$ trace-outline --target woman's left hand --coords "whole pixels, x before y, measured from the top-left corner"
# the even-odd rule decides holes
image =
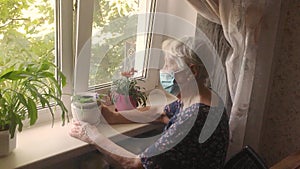
[[[138,71],[133,69],[135,68],[131,68],[129,71],[121,72],[121,75],[125,77],[132,77],[134,74],[135,73]]]
[[[88,124],[88,123],[83,122],[75,120],[74,120],[72,124],[74,124],[73,125],[69,134],[73,137],[88,143],[90,144],[94,144],[93,138],[96,138],[96,136],[102,134],[100,133],[99,133],[96,127]]]

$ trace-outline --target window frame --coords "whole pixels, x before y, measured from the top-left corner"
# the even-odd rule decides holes
[[[89,78],[89,74],[91,53],[91,46],[92,28],[94,5],[94,0],[78,0],[76,34],[76,44],[74,78],[74,92],[77,93],[90,91],[103,93],[107,93],[110,88],[111,82],[100,85],[89,87],[88,82]],[[143,64],[143,72],[135,76],[135,78],[141,79],[147,83],[139,83],[139,85],[143,87],[148,91],[157,87],[158,83],[158,75],[157,70],[153,69],[149,69],[149,65],[153,65],[150,53],[146,51],[145,57],[138,64]],[[158,47],[159,49],[161,45],[161,38],[156,38],[156,40],[154,35],[150,33],[146,39],[146,44],[142,44],[148,49],[158,45],[153,44],[159,44]],[[144,30],[152,30],[155,24],[154,23],[155,21],[152,15],[146,19],[148,23],[138,24],[138,31],[145,32]],[[143,8],[150,8],[149,10],[156,12],[157,5],[159,0],[147,0],[144,4]],[[145,18],[138,18],[139,22],[145,22]],[[137,36],[137,41],[145,41],[138,38],[141,36]],[[159,64],[158,62],[154,64]],[[143,38],[146,36],[142,36]]]
[[[54,11],[55,25],[55,65],[57,66],[57,70],[61,70],[64,75],[66,76],[67,82],[66,86],[62,88],[63,93],[62,100],[69,112],[68,113],[70,118],[71,107],[70,109],[71,101],[70,97],[73,90],[73,83],[72,85],[73,79],[74,55],[73,48],[74,44],[73,39],[73,31],[69,31],[73,29],[73,8],[74,4],[73,0],[55,0],[55,7]],[[48,109],[41,109],[37,112],[39,112],[39,117],[37,120],[36,124],[38,124],[51,121],[52,117]],[[60,120],[61,110],[57,109],[54,115],[54,120]],[[26,121],[26,119],[25,124],[27,124]]]

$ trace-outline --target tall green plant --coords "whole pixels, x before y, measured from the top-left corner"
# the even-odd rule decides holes
[[[54,64],[46,60],[42,60],[38,62],[20,64],[7,68],[1,67],[0,80],[0,130],[4,130],[8,129],[13,138],[17,128],[21,133],[23,126],[23,121],[28,117],[30,125],[34,125],[38,118],[38,107],[50,109],[49,110],[52,116],[52,123],[54,119],[54,109],[53,105],[55,105],[61,109],[61,115],[63,126],[67,117],[68,120],[67,110],[63,102],[61,101],[62,91],[61,87],[66,84],[65,76],[58,70],[58,79],[52,70],[56,68]]]

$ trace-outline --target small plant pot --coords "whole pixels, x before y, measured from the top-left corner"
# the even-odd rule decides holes
[[[116,111],[131,110],[136,108],[137,106],[137,101],[132,98],[131,96],[119,94],[114,94],[113,98],[114,102],[114,105],[116,109]]]
[[[2,156],[6,156],[10,154],[16,147],[16,135],[17,137],[16,133],[12,139],[10,134],[8,130],[3,130],[5,131],[0,131],[0,157]]]
[[[100,116],[101,110],[99,107],[99,102],[97,102],[96,97],[94,93],[83,93],[79,95],[85,98],[89,97],[87,96],[93,97],[92,101],[86,102],[81,102],[77,100],[72,101],[71,106],[72,114],[75,119],[86,122],[93,125],[98,124],[100,121]],[[77,94],[76,96],[78,96]]]

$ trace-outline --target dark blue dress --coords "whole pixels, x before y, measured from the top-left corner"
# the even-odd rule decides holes
[[[160,138],[152,145],[139,155],[145,169],[222,169],[225,161],[229,138],[229,132],[228,117],[223,107],[224,106],[212,107],[200,103],[194,104],[186,109],[182,110],[182,104],[180,101],[176,101],[165,107],[165,111],[170,120]],[[214,115],[213,111],[220,112],[221,110],[221,119],[217,127],[211,136],[203,143],[199,144],[199,137],[202,129],[210,110]]]

